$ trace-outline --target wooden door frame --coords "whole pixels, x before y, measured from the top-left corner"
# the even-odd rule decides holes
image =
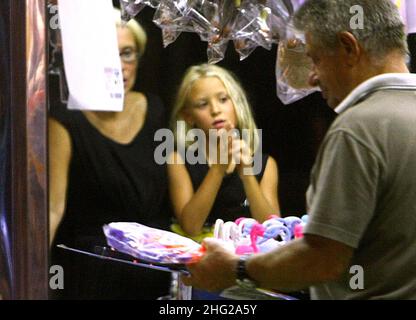
[[[46,5],[44,0],[10,0],[10,6],[10,107],[10,191],[10,236],[12,264],[11,269],[11,296],[5,298],[16,299],[48,299],[48,266],[49,262],[48,233],[47,152],[47,41]]]

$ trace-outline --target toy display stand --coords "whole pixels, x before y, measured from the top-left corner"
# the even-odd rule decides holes
[[[109,247],[101,246],[96,246],[92,252],[86,250],[69,247],[63,244],[61,244],[56,246],[62,249],[81,254],[100,259],[119,262],[139,267],[152,269],[162,271],[168,272],[172,272],[187,273],[186,265],[182,264],[171,264],[150,262],[142,259],[139,259],[115,250]]]
[[[70,247],[60,243],[58,248],[100,259],[133,265],[140,268],[146,268],[173,273],[172,274],[171,295],[167,297],[163,297],[160,299],[173,300],[298,300],[295,297],[262,289],[244,289],[237,286],[229,288],[218,294],[214,294],[203,291],[197,290],[183,284],[180,276],[188,273],[186,265],[182,264],[169,264],[149,262],[117,251],[109,247],[99,246],[95,246],[93,252]]]

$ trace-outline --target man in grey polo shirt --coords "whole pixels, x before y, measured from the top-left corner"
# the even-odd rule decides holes
[[[397,9],[390,0],[313,0],[305,3],[295,15],[294,22],[297,28],[305,32],[307,52],[315,64],[310,79],[311,84],[319,86],[325,99],[340,114],[329,130],[323,142],[312,171],[310,186],[307,193],[309,220],[304,237],[266,254],[255,255],[245,260],[226,251],[220,243],[211,239],[205,241],[206,253],[199,263],[189,266],[191,276],[184,281],[199,288],[216,291],[233,285],[237,279],[265,288],[292,291],[311,287],[311,297],[317,299],[416,299],[416,75],[410,74],[406,66],[407,45],[404,27]],[[352,28],[352,12],[363,12],[363,28]]]

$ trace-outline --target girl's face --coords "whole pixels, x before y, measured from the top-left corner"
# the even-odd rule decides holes
[[[138,55],[137,48],[134,36],[132,32],[128,28],[118,27],[117,29],[118,43],[121,62],[123,76],[124,86],[125,93],[131,91],[134,86],[136,79],[136,75],[138,64]]]
[[[190,126],[194,126],[203,130],[208,136],[209,132],[209,129],[216,129],[218,130],[223,128],[228,129],[236,128],[237,124],[237,120],[234,105],[222,81],[216,77],[207,77],[196,80],[192,88],[187,99],[187,107],[183,112],[184,119]]]

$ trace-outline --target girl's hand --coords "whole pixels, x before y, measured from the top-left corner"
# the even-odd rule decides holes
[[[232,152],[233,160],[236,164],[239,175],[242,177],[247,174],[247,168],[251,169],[253,165],[253,158],[251,150],[249,146],[244,140],[240,139],[233,139],[232,144]]]
[[[218,130],[217,135],[217,153],[215,157],[209,157],[214,160],[213,167],[217,168],[225,175],[226,172],[233,160],[232,149],[232,138],[227,131],[231,130],[227,128],[223,128]]]

